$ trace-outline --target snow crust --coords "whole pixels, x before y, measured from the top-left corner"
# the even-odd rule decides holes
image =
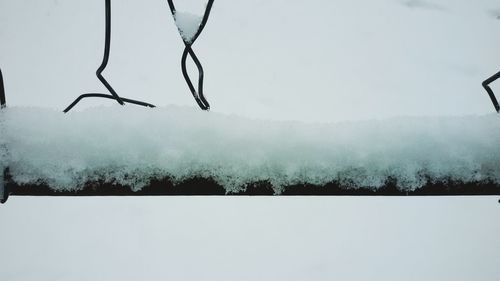
[[[381,187],[388,176],[395,177],[401,189],[414,189],[426,184],[425,174],[436,180],[450,179],[471,182],[485,180],[500,183],[500,118],[496,115],[448,117],[405,117],[382,120],[320,124],[245,119],[237,116],[203,112],[189,107],[170,107],[147,109],[127,107],[95,108],[67,114],[48,109],[12,107],[0,112],[1,127],[0,142],[1,166],[9,167],[14,181],[21,184],[44,182],[58,190],[80,189],[87,181],[102,180],[128,185],[136,191],[148,184],[150,179],[169,176],[178,181],[195,176],[211,177],[230,191],[238,191],[247,183],[269,179],[277,193],[283,185],[299,183],[324,184],[335,180],[349,187]]]
[[[186,42],[191,43],[198,30],[203,18],[202,16],[197,15],[185,12],[176,11],[174,16],[175,22],[181,36]]]

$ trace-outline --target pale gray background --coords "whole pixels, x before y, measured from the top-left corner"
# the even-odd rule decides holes
[[[500,3],[496,0],[446,0],[432,1],[410,0],[380,0],[376,1],[328,0],[295,1],[276,0],[218,1],[214,5],[212,16],[205,30],[194,47],[206,70],[206,93],[214,111],[258,118],[312,121],[330,121],[389,117],[401,115],[452,115],[489,113],[495,111],[480,84],[483,80],[500,70],[500,19]],[[80,93],[104,90],[94,74],[102,59],[104,30],[104,0],[0,0],[0,66],[5,73],[7,95],[11,105],[39,105],[62,109]],[[165,0],[113,0],[113,32],[110,62],[104,74],[120,95],[146,100],[158,105],[176,104],[196,106],[179,71],[183,45]],[[179,10],[201,11],[201,0],[178,1]],[[82,105],[113,104],[110,100],[84,101]]]
[[[497,280],[500,273],[500,204],[493,197],[461,198],[368,198],[336,197],[324,198],[312,197],[236,198],[204,197],[64,199],[60,198],[27,198],[13,197],[6,205],[0,207],[0,238],[3,243],[0,254],[0,280],[48,280],[52,281],[117,280],[228,280],[290,281],[317,280],[380,280],[384,281],[419,280],[425,281],[460,280],[490,281]]]
[[[374,280],[496,280],[500,274],[500,206],[495,198],[201,198],[26,198],[14,197],[4,206],[0,206],[0,280]],[[491,113],[494,109],[480,85],[481,81],[500,70],[500,5],[497,0],[420,1],[416,0],[342,1],[319,0],[309,1],[276,0],[216,1],[210,21],[195,48],[206,70],[206,91],[214,111],[256,118],[313,121],[331,121],[389,117],[403,115],[454,115]],[[103,48],[104,0],[0,0],[0,66],[4,72],[8,103],[13,106],[44,106],[62,109],[80,93],[103,90],[94,73],[101,60]],[[112,54],[105,75],[121,95],[145,100],[160,105],[177,104],[195,106],[181,75],[179,61],[183,46],[164,0],[114,0]],[[112,101],[84,101],[81,108]],[[194,8],[196,3],[184,2]]]

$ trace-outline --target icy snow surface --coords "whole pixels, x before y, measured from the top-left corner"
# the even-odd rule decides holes
[[[185,12],[179,12],[177,11],[174,16],[175,22],[182,37],[186,42],[191,42],[196,34],[201,23],[203,17],[189,13]]]
[[[283,185],[298,183],[324,184],[336,180],[346,186],[379,188],[389,175],[395,177],[401,189],[415,189],[425,184],[424,173],[436,180],[449,178],[469,182],[485,180],[500,182],[500,117],[496,115],[451,117],[404,117],[378,121],[348,122],[325,124],[255,120],[222,114],[202,112],[193,108],[171,106],[162,108],[148,109],[125,107],[95,108],[67,114],[48,109],[12,107],[0,112],[1,127],[0,142],[1,165],[9,167],[14,181],[23,184],[42,180],[55,189],[80,189],[86,181],[101,179],[127,185],[137,190],[148,184],[151,178],[171,177],[176,181],[195,176],[211,177],[230,191],[237,191],[246,183],[269,179],[278,193]]]

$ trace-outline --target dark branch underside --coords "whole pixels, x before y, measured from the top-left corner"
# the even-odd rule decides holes
[[[153,180],[145,187],[138,191],[134,191],[129,187],[107,182],[89,182],[82,189],[71,191],[60,191],[52,189],[47,185],[42,183],[34,185],[20,185],[8,180],[6,184],[7,191],[10,195],[25,196],[138,196],[213,195],[250,195],[254,196],[265,195],[307,195],[330,196],[444,196],[471,195],[500,195],[500,184],[489,182],[473,182],[467,183],[449,180],[450,181],[429,182],[422,187],[415,190],[406,190],[398,188],[397,181],[391,178],[387,179],[385,185],[379,188],[363,187],[346,187],[336,182],[332,182],[325,185],[301,184],[291,185],[283,187],[281,193],[277,194],[270,183],[266,181],[256,182],[243,187],[239,192],[226,191],[226,189],[211,178],[194,177],[175,184],[170,178],[159,180]]]

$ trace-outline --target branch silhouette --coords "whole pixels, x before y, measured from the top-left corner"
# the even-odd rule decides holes
[[[106,88],[110,94],[91,93],[83,94],[74,100],[63,112],[66,113],[68,112],[77,104],[84,98],[93,97],[106,98],[116,100],[120,105],[124,105],[126,102],[142,106],[151,107],[155,107],[154,105],[144,102],[126,98],[121,98],[105,78],[102,74],[108,64],[110,52],[111,34],[111,0],[105,0],[105,43],[104,54],[102,62],[98,69],[96,71],[96,75],[99,80]]]

